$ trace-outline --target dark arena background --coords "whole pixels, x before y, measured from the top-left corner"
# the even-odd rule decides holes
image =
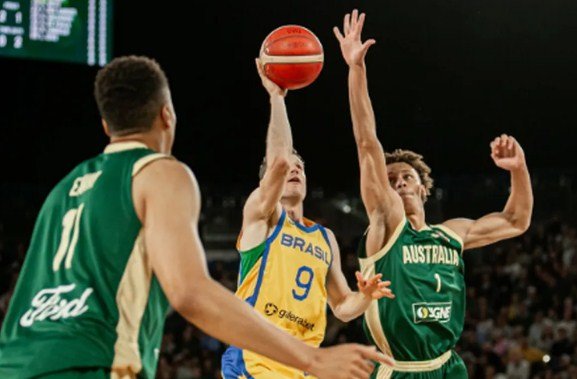
[[[333,229],[340,243],[343,269],[351,287],[356,288],[356,244],[368,224],[359,191],[359,171],[348,105],[347,70],[331,27],[341,27],[344,14],[356,8],[367,14],[363,37],[377,39],[366,58],[370,92],[377,120],[379,138],[385,149],[405,148],[420,152],[432,168],[435,187],[426,207],[429,224],[457,216],[473,218],[502,209],[509,193],[509,174],[493,165],[488,143],[503,132],[515,136],[524,149],[532,179],[535,202],[531,228],[520,237],[465,253],[467,292],[466,325],[456,349],[468,366],[470,378],[577,378],[577,157],[577,2],[564,0],[406,1],[263,1],[133,2],[117,0],[108,4],[111,15],[111,49],[107,58],[131,54],[146,55],[157,60],[168,75],[178,120],[174,155],[192,168],[202,188],[201,236],[206,249],[211,275],[231,290],[237,289],[238,253],[234,249],[246,197],[258,184],[258,168],[264,152],[270,102],[253,65],[262,41],[271,30],[285,24],[300,24],[315,32],[324,46],[325,62],[320,77],[308,87],[289,92],[286,99],[295,146],[306,162],[308,189],[304,215]],[[107,142],[93,96],[93,81],[99,66],[85,63],[0,55],[0,316],[2,320],[28,246],[35,217],[49,190],[78,163],[102,151]],[[187,323],[174,311],[167,318],[157,378],[220,378],[220,357],[226,346]],[[330,311],[324,346],[349,341],[366,342],[359,318],[345,325],[334,318]],[[14,31],[0,26],[0,34]]]

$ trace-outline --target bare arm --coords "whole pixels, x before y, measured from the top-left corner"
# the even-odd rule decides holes
[[[459,218],[446,221],[444,225],[456,232],[462,238],[465,250],[484,246],[501,240],[518,236],[527,230],[530,224],[533,205],[533,197],[530,177],[523,150],[517,141],[512,136],[502,135],[494,140],[491,144],[491,155],[497,166],[509,171],[511,175],[511,188],[509,197],[504,208],[501,212],[490,213],[476,220]]]
[[[339,377],[348,378],[336,370],[346,370],[351,377],[366,378],[371,368],[363,359],[368,358],[388,361],[381,355],[375,355],[375,351],[363,346],[342,346],[335,352],[342,359],[347,359],[345,353],[356,357],[339,367],[330,362],[330,352],[315,349],[280,330],[210,277],[207,269],[204,250],[199,237],[197,227],[200,208],[200,195],[196,181],[191,171],[178,161],[160,160],[150,164],[134,178],[133,194],[138,215],[144,226],[144,239],[152,268],[173,308],[187,320],[215,338],[243,349],[248,349],[283,363],[325,378]]]
[[[344,21],[343,34],[335,27],[334,32],[340,44],[342,54],[349,67],[348,83],[350,108],[361,173],[361,194],[370,222],[370,227],[367,237],[367,254],[372,255],[381,249],[404,216],[402,200],[390,185],[388,177],[385,156],[382,146],[377,137],[375,116],[369,95],[366,72],[365,57],[368,50],[375,42],[373,38],[361,43],[361,34],[365,18],[364,14],[358,15],[357,10],[353,10],[352,15],[346,14]]]
[[[327,284],[328,302],[334,315],[343,322],[348,322],[362,315],[369,306],[372,300],[378,299],[384,297],[395,298],[389,287],[390,281],[385,282],[381,281],[382,274],[378,274],[366,281],[360,272],[356,272],[358,291],[351,290],[342,271],[341,264],[340,251],[334,234],[326,228],[333,256]]]
[[[288,178],[290,167],[290,157],[292,153],[293,144],[291,131],[284,99],[287,91],[283,90],[265,76],[261,63],[257,60],[257,69],[263,85],[269,94],[270,98],[270,120],[267,133],[266,148],[266,156],[267,168],[258,188],[248,198],[243,211],[243,235],[240,242],[241,249],[251,248],[259,244],[267,237],[268,229],[278,218],[281,210],[279,202],[281,198],[285,184]]]

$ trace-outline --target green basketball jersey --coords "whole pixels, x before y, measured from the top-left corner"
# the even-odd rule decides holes
[[[429,226],[419,231],[413,229],[409,221],[405,218],[397,228],[386,245],[373,256],[367,257],[365,250],[366,235],[362,238],[359,248],[359,259],[362,272],[367,278],[381,272],[384,280],[391,280],[391,289],[396,295],[395,299],[384,298],[373,302],[364,314],[364,328],[368,338],[384,352],[391,354],[397,361],[424,361],[436,358],[454,347],[463,330],[465,310],[464,271],[464,262],[461,255],[463,245],[461,239],[451,230],[441,225]]]
[[[97,367],[125,369],[143,378],[154,378],[168,303],[152,271],[142,238],[142,226],[134,209],[132,195],[132,178],[148,163],[168,156],[156,153],[137,141],[110,144],[103,153],[80,164],[55,186],[45,201],[38,216],[23,266],[0,333],[0,378],[7,379],[16,378],[21,379],[74,367]]]

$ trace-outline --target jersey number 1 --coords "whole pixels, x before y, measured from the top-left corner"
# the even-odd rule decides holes
[[[53,261],[53,271],[58,271],[61,266],[62,262],[66,257],[65,268],[68,269],[71,267],[72,260],[79,235],[79,228],[80,220],[84,206],[84,204],[80,204],[79,208],[70,209],[64,216],[62,222],[62,227],[63,225],[61,240],[57,251]]]
[[[437,282],[436,292],[440,292],[442,284],[440,275],[437,273],[435,273],[434,276]]]

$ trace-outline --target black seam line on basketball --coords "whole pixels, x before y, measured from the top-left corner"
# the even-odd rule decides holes
[[[270,63],[291,64],[314,63],[324,63],[324,54],[308,55],[297,55],[299,56],[292,55],[288,55],[279,56],[275,55],[273,56],[262,53],[260,57],[261,61],[265,64]]]

